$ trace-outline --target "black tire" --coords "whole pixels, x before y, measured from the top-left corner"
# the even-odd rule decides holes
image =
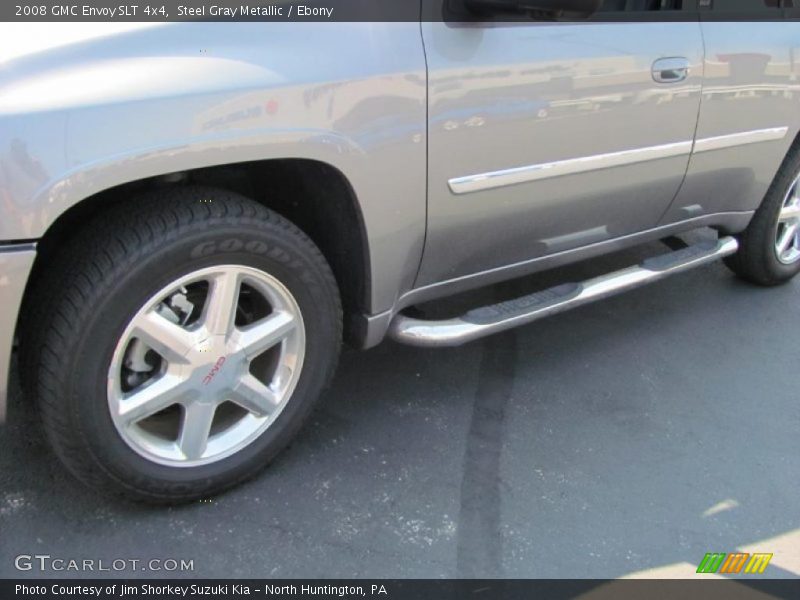
[[[284,448],[300,428],[335,369],[341,344],[342,313],[337,285],[327,262],[312,241],[292,223],[256,202],[230,192],[198,187],[184,187],[154,191],[95,219],[59,252],[59,257],[34,286],[29,296],[27,329],[22,337],[21,362],[25,384],[38,402],[46,435],[59,458],[76,477],[95,488],[150,503],[177,503],[208,497],[252,477]],[[109,412],[106,389],[112,352],[126,323],[146,299],[179,276],[201,267],[235,263],[260,269],[278,279],[293,294],[303,318],[306,342],[305,359],[295,389],[283,411],[257,439],[231,456],[209,464],[181,468],[152,462],[132,450],[117,432]]]
[[[779,214],[786,198],[800,172],[800,146],[796,145],[789,152],[760,205],[746,230],[737,236],[740,246],[737,253],[725,259],[725,264],[737,275],[747,281],[763,286],[774,286],[787,282],[800,272],[800,260],[790,265],[779,261],[775,246]]]

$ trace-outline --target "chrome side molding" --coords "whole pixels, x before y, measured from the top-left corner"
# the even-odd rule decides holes
[[[690,154],[692,146],[692,140],[627,150],[514,168],[451,179],[448,183],[453,194],[463,194],[550,178],[598,170],[654,160]]]
[[[703,152],[723,149],[756,143],[771,141],[776,141],[785,138],[788,132],[788,127],[778,127],[774,128],[763,129],[704,138],[696,140],[694,148],[694,152]]]
[[[713,241],[701,243],[645,260],[641,264],[579,283],[566,284],[504,302],[475,309],[457,318],[436,321],[413,318],[400,314],[395,316],[390,326],[389,334],[392,339],[404,344],[426,347],[438,347],[455,346],[532,322],[536,320],[627,291],[712,262],[735,253],[738,249],[738,242],[732,236]]]
[[[488,172],[450,179],[448,183],[451,192],[458,195],[562,176],[582,173],[673,157],[688,155],[693,152],[705,152],[745,145],[783,139],[788,134],[788,127],[774,127],[704,138],[695,141],[689,140],[654,146],[626,150]]]

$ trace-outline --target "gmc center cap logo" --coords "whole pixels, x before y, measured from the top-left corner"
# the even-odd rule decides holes
[[[211,382],[216,375],[221,369],[226,360],[225,356],[221,356],[212,367],[204,378],[203,381],[203,385],[206,386],[211,383]]]

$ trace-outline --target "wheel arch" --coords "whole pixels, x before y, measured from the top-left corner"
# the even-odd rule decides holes
[[[361,345],[360,315],[369,313],[371,293],[371,262],[365,221],[355,190],[341,170],[325,161],[301,158],[273,158],[169,172],[112,186],[93,193],[75,202],[50,222],[37,243],[37,253],[25,292],[19,328],[24,328],[25,303],[30,290],[46,270],[62,244],[81,232],[88,219],[101,212],[135,200],[137,196],[153,188],[197,184],[236,192],[254,200],[289,219],[309,236],[320,249],[334,272],[345,312],[345,340],[356,346]]]

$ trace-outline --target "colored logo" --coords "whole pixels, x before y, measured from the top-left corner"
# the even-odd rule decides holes
[[[219,371],[226,360],[224,356],[221,356],[216,362],[209,372],[203,380],[203,385],[208,385]]]
[[[696,572],[701,573],[739,574],[743,572],[746,574],[762,574],[765,570],[773,556],[772,553],[740,553],[706,553],[699,565]]]

